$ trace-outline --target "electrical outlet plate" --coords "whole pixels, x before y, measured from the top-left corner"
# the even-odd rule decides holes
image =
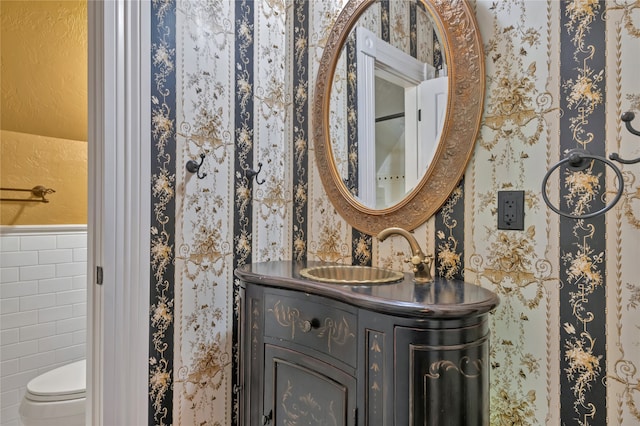
[[[498,191],[498,229],[507,230],[524,230],[524,191]]]

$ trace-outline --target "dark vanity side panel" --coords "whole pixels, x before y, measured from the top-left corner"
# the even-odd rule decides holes
[[[356,369],[357,353],[357,310],[350,306],[329,299],[300,292],[272,289],[267,289],[265,293],[264,311],[265,315],[265,337],[279,339],[293,346],[299,345],[333,358],[340,363],[344,363],[352,369]]]
[[[246,285],[243,307],[244,311],[243,332],[243,345],[240,356],[243,363],[243,378],[242,385],[244,389],[242,393],[241,403],[244,407],[243,411],[244,417],[242,424],[247,426],[257,424],[263,410],[263,391],[264,385],[263,381],[264,345],[263,332],[264,334],[263,304],[264,292],[262,287],[251,285]]]
[[[248,320],[245,314],[246,292],[246,287],[242,281],[238,287],[238,295],[239,299],[238,310],[238,329],[237,333],[239,345],[238,352],[238,365],[237,388],[233,391],[238,393],[238,418],[237,422],[240,426],[246,424],[246,411],[244,391],[247,361],[244,356],[247,352],[246,321]]]
[[[458,322],[459,327],[450,327],[443,329],[404,327],[395,327],[395,363],[396,367],[395,386],[396,424],[415,426],[421,425],[438,426],[485,426],[489,424],[489,356],[488,325],[486,315],[475,318],[475,324],[469,324],[468,320]],[[449,326],[455,325],[456,321],[449,321]]]
[[[358,347],[360,351],[359,358],[358,381],[360,390],[358,397],[358,407],[360,407],[360,425],[367,426],[394,426],[393,374],[394,370],[393,349],[394,329],[396,318],[363,309],[359,311]]]

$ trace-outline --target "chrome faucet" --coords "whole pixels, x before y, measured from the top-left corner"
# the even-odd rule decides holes
[[[431,274],[431,268],[433,261],[433,255],[425,255],[421,249],[415,237],[405,229],[397,227],[391,227],[383,230],[376,236],[380,241],[384,241],[388,236],[395,234],[403,236],[408,242],[412,251],[412,256],[410,259],[406,259],[405,262],[413,264],[414,280],[417,283],[427,283],[433,281],[433,278]]]

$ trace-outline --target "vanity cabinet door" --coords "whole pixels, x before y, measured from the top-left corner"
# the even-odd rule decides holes
[[[263,424],[276,425],[293,425],[352,426],[356,424],[356,379],[341,370],[300,352],[276,346],[265,345],[264,407]]]
[[[396,327],[395,335],[396,365],[395,377],[396,383],[396,424],[415,426],[489,426],[489,414],[488,363],[489,355],[487,326],[485,320],[474,325],[462,324],[459,328],[427,329],[404,327]]]

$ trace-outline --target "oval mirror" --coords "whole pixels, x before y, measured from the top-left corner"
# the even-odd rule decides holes
[[[315,155],[325,190],[336,209],[353,227],[371,235],[389,226],[399,226],[410,230],[420,225],[440,208],[461,178],[471,155],[480,124],[484,98],[484,55],[475,16],[466,1],[406,0],[350,0],[340,14],[329,36],[318,70],[313,108]]]

